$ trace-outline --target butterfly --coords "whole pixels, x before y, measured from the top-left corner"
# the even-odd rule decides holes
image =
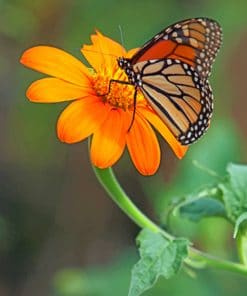
[[[135,108],[137,91],[140,90],[147,101],[176,138],[183,145],[187,145],[193,143],[203,135],[209,126],[213,110],[213,95],[208,80],[211,71],[212,65],[222,43],[222,30],[219,24],[214,20],[207,18],[193,18],[178,22],[164,29],[147,42],[130,58],[119,57],[117,60],[119,67],[124,70],[128,77],[128,83],[135,87],[134,106]]]

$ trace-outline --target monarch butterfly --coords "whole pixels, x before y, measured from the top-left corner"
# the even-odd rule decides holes
[[[125,58],[121,57],[117,59],[119,67],[123,69],[128,77],[129,83],[135,87],[134,106],[135,108],[136,100],[137,90],[140,89],[147,101],[160,117],[181,144],[186,145],[193,143],[204,134],[210,124],[213,108],[213,95],[208,80],[213,62],[220,47],[222,42],[222,30],[220,26],[216,21],[206,18],[193,18],[178,22],[166,28],[156,35],[130,58]]]

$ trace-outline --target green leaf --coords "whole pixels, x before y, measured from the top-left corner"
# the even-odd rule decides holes
[[[178,214],[182,217],[190,220],[196,222],[205,217],[218,216],[225,216],[225,210],[224,205],[221,201],[222,197],[222,192],[214,185],[212,186],[208,186],[194,193],[185,195],[184,197],[179,199],[176,203],[172,210],[168,211],[175,216]]]
[[[228,164],[227,169],[228,175],[226,181],[220,184],[219,183],[219,187],[222,191],[223,195],[222,196],[225,206],[227,216],[234,224],[237,220],[243,213],[247,212],[247,165]]]
[[[237,238],[236,237],[240,229],[240,225],[241,227],[244,221],[246,225],[247,219],[247,212],[246,212],[242,214],[241,214],[238,218],[235,224],[233,238]]]
[[[228,175],[225,182],[221,183],[218,187],[222,190],[222,198],[224,202],[227,216],[231,222],[235,224],[233,237],[237,239],[238,252],[240,259],[243,264],[247,265],[247,166],[245,165],[229,164],[227,168]]]
[[[154,233],[147,229],[143,229],[140,233],[137,238],[137,242],[140,246],[139,250],[141,258],[133,268],[132,273],[131,282],[128,296],[136,296],[140,295],[145,291],[151,288],[156,282],[160,276],[164,276],[167,279],[175,275],[179,270],[183,261],[187,257],[187,253],[188,241],[185,239],[176,239],[172,241],[167,240],[159,233]]]
[[[192,222],[196,222],[203,218],[207,217],[216,216],[224,216],[225,212],[224,206],[223,203],[216,199],[209,197],[205,197],[190,202],[180,207],[179,211],[181,216],[188,219],[194,221]]]

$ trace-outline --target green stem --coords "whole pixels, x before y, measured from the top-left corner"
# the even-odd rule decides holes
[[[105,169],[101,169],[93,167],[95,173],[97,177],[101,184],[116,204],[128,215],[130,219],[134,222],[141,228],[147,228],[152,231],[161,233],[163,236],[169,240],[175,239],[175,237],[168,233],[153,222],[137,208],[124,191],[121,187],[114,175],[111,168]],[[231,271],[237,273],[244,275],[247,275],[247,267],[244,265],[217,258],[206,253],[200,251],[192,247],[189,247],[189,258],[184,262],[192,267],[198,266],[202,267],[211,266],[215,268]]]
[[[160,228],[139,210],[129,198],[123,190],[119,184],[111,168],[105,169],[101,169],[93,167],[95,173],[97,177],[101,184],[113,200],[129,217],[133,221],[141,228],[148,228],[155,232],[160,232]],[[174,238],[169,234],[165,232],[164,235],[168,240]]]

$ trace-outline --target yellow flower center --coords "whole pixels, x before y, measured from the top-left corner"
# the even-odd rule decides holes
[[[118,69],[113,76],[107,75],[102,74],[104,73],[95,73],[93,76],[93,87],[98,95],[101,96],[103,101],[108,103],[114,107],[121,108],[126,111],[133,108],[135,91],[135,87],[130,84],[124,84],[120,81],[128,82],[127,76],[122,69]],[[141,99],[142,96],[138,90],[137,96],[137,100]],[[114,79],[120,82],[115,81],[109,82]]]

